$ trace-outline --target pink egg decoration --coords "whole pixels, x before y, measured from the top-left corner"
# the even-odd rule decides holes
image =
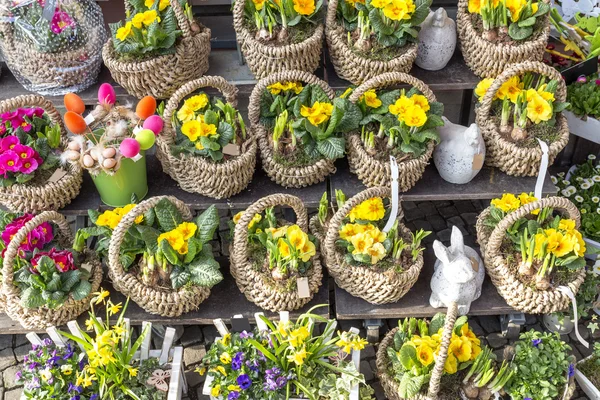
[[[100,87],[98,91],[98,99],[99,103],[104,104],[108,104],[113,105],[116,101],[116,94],[114,89],[111,85],[107,83],[103,83]]]
[[[129,158],[133,158],[139,154],[140,150],[140,143],[134,139],[132,138],[126,138],[121,142],[120,147],[120,151],[124,157]]]
[[[152,131],[155,135],[159,135],[163,128],[164,124],[164,123],[161,117],[157,115],[152,115],[144,121],[143,126],[144,129],[148,129]]]

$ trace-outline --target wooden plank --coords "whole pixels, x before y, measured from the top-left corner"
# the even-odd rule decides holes
[[[464,185],[452,184],[443,180],[432,162],[426,169],[422,178],[409,191],[400,194],[402,200],[409,201],[461,200],[484,199],[490,199],[500,196],[506,192],[518,193],[534,191],[536,179],[535,177],[515,177],[507,175],[494,168],[486,167],[469,183]],[[340,160],[336,174],[330,177],[331,183],[331,198],[335,198],[334,189],[341,189],[348,198],[362,191],[366,188],[355,174],[351,173],[346,160]],[[543,189],[543,194],[555,194],[555,189],[548,174],[545,181]]]
[[[418,280],[408,293],[396,303],[381,305],[373,305],[359,298],[353,296],[336,285],[335,292],[336,314],[338,319],[380,319],[414,317],[430,317],[439,312],[445,312],[443,308],[437,309],[430,307],[429,298],[431,294],[430,283],[434,271],[433,266],[436,259],[430,247],[425,253],[425,263]],[[500,296],[487,275],[486,276],[482,289],[481,297],[471,305],[469,315],[499,315],[514,312],[513,308],[507,305],[504,299]]]

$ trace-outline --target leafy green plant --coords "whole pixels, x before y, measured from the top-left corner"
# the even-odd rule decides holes
[[[588,117],[596,118],[600,118],[600,86],[598,85],[599,81],[595,79],[589,79],[585,82],[575,81],[567,87],[567,99],[570,104],[570,110],[576,115],[584,119]]]

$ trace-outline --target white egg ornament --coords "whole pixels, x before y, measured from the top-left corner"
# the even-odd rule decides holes
[[[95,162],[93,158],[89,154],[85,154],[83,158],[83,164],[86,168],[90,168],[93,166]]]
[[[143,150],[147,150],[151,148],[154,144],[156,139],[155,138],[155,134],[152,130],[146,129],[144,129],[138,132],[137,132],[135,137],[136,141],[140,144],[140,148]]]

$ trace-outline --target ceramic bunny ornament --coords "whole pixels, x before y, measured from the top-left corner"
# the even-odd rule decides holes
[[[430,13],[422,24],[418,37],[419,39],[417,57],[414,64],[424,69],[433,71],[443,69],[452,57],[456,46],[457,35],[455,22],[449,18],[444,8],[439,8],[434,12],[430,11]]]
[[[434,266],[434,273],[430,285],[432,292],[430,299],[430,305],[435,308],[448,307],[455,301],[458,305],[458,311],[461,316],[469,313],[471,303],[480,297],[482,284],[485,276],[485,271],[483,262],[475,250],[464,245],[463,236],[460,230],[454,225],[451,236],[451,245],[448,249],[440,241],[436,240],[433,245],[437,260]]]
[[[441,140],[440,144],[436,146],[433,155],[434,162],[441,177],[448,182],[458,184],[465,184],[471,181],[480,171],[483,165],[485,157],[485,144],[482,136],[476,124],[472,124],[468,128],[461,125],[453,124],[443,116],[444,123],[443,127],[438,128]]]

